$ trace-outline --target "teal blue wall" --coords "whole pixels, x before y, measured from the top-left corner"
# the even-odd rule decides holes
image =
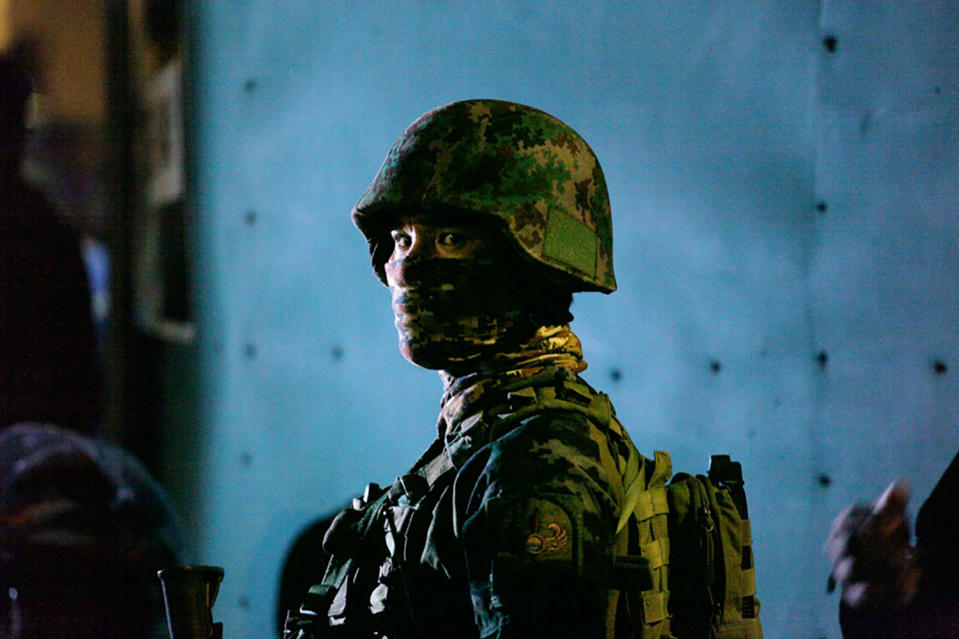
[[[501,98],[535,105],[567,121],[591,143],[605,167],[613,204],[618,293],[577,296],[574,327],[584,343],[590,382],[610,393],[641,451],[666,449],[679,469],[703,471],[709,453],[728,452],[743,462],[751,503],[763,613],[768,637],[837,637],[834,600],[823,593],[828,568],[820,550],[832,516],[853,498],[870,498],[897,475],[909,476],[922,499],[959,444],[959,293],[957,256],[959,187],[959,14],[954,5],[871,3],[868,12],[849,2],[556,2],[196,2],[190,16],[194,83],[194,194],[197,207],[197,419],[191,431],[170,434],[165,461],[196,544],[196,560],[226,566],[226,578],[216,610],[229,639],[270,636],[278,573],[287,546],[306,523],[347,501],[373,479],[385,483],[404,471],[431,439],[440,390],[435,374],[408,366],[396,351],[387,292],[371,275],[364,241],[347,217],[396,135],[421,112],[440,103],[471,97]],[[827,34],[836,36],[834,51],[822,45]]]

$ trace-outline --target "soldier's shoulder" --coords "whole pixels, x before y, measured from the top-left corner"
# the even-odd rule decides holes
[[[572,410],[544,410],[526,416],[513,428],[495,441],[493,444],[505,450],[521,450],[528,449],[542,451],[554,449],[581,449],[592,450],[590,434],[595,427],[589,415]]]
[[[542,491],[544,486],[568,481],[571,474],[584,479],[588,477],[598,483],[605,483],[598,443],[593,435],[595,428],[586,415],[571,411],[546,411],[529,416],[515,428],[490,443],[489,456],[484,471],[489,480],[516,487],[527,486]]]

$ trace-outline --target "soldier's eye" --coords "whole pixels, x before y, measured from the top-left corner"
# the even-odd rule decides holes
[[[443,246],[453,248],[462,246],[469,242],[470,238],[468,235],[455,232],[443,232],[439,238],[439,243]]]
[[[409,248],[411,244],[411,240],[410,236],[406,233],[402,231],[392,231],[391,234],[395,247],[403,249]]]

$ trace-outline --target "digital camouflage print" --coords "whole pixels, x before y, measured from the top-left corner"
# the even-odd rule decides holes
[[[521,366],[492,375],[474,375],[457,380],[446,394],[439,421],[437,439],[410,471],[384,491],[374,487],[334,520],[324,545],[334,558],[322,584],[314,587],[302,610],[288,624],[287,637],[527,637],[548,636],[605,637],[617,517],[625,468],[641,472],[644,462],[613,414],[607,398],[592,389],[569,368],[548,364],[538,367]],[[576,361],[575,354],[557,352],[558,361]],[[539,364],[550,356],[540,353]]]
[[[508,270],[494,259],[486,257],[465,260],[416,256],[389,260],[385,266],[391,292],[391,301],[401,354],[412,363],[431,369],[470,368],[473,362],[503,348],[502,343],[516,344],[527,338],[531,329],[520,306],[521,295],[530,293],[516,284],[518,277],[508,277]]]
[[[613,414],[608,398],[590,388],[577,374],[586,368],[578,340],[563,320],[529,324],[540,299],[547,306],[561,303],[564,318],[572,290],[614,291],[610,210],[605,180],[594,153],[576,131],[544,112],[519,104],[490,100],[470,100],[439,107],[419,118],[396,140],[376,178],[352,211],[353,220],[369,241],[374,270],[385,284],[390,279],[401,347],[436,350],[435,357],[409,357],[416,363],[439,361],[446,388],[435,441],[409,471],[384,490],[373,484],[332,522],[323,546],[333,556],[325,574],[287,624],[287,638],[352,637],[606,637],[618,518],[628,471],[639,477],[644,462]],[[478,259],[396,258],[390,233],[398,219],[422,215],[430,225],[489,225],[497,234]]]
[[[741,473],[724,473],[710,466],[709,476],[672,475],[670,456],[658,450],[652,460],[638,453],[606,396],[593,390],[572,370],[580,365],[574,335],[553,335],[554,351],[533,352],[497,373],[470,375],[453,380],[444,398],[435,440],[413,468],[385,491],[373,486],[334,520],[323,546],[333,557],[322,582],[312,588],[301,610],[289,619],[285,639],[319,639],[323,637],[462,638],[561,637],[623,639],[762,639]]]
[[[391,251],[387,224],[396,213],[431,213],[439,215],[457,215],[463,220],[489,219],[500,226],[524,254],[568,279],[573,290],[612,292],[616,287],[612,262],[612,233],[609,200],[604,174],[594,153],[582,137],[563,122],[540,110],[510,102],[491,100],[466,100],[435,108],[412,123],[393,145],[375,179],[353,209],[352,218],[369,241],[374,270],[385,284],[384,265]]]

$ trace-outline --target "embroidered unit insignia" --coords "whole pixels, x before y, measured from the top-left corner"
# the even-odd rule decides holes
[[[554,552],[563,549],[568,542],[568,533],[559,524],[553,523],[549,523],[546,527],[550,534],[546,535],[538,533],[534,533],[529,535],[526,540],[526,550],[531,554],[539,554],[543,552]]]

